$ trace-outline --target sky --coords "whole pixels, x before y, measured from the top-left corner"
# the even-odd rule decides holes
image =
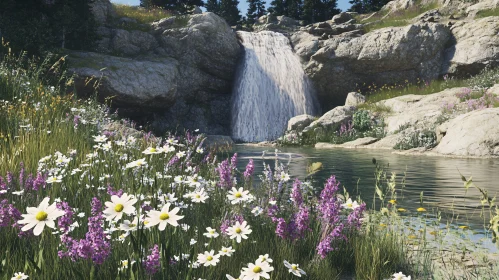
[[[140,0],[111,0],[111,2],[132,5],[139,5]],[[337,1],[338,5],[338,8],[344,11],[345,11],[352,5],[348,4],[349,0],[339,0]],[[246,0],[239,0],[239,10],[241,11],[241,15],[245,15],[248,8],[248,4],[247,4]],[[267,4],[267,6],[273,0],[266,0]]]

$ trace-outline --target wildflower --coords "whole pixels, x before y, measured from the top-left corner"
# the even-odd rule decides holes
[[[191,196],[191,200],[196,203],[205,203],[206,199],[210,198],[209,197],[206,193],[204,189],[199,190],[201,191],[194,192]]]
[[[283,171],[282,171],[279,177],[280,181],[286,182],[290,180],[290,178],[289,174]]]
[[[181,158],[185,156],[186,155],[185,151],[180,151],[176,153],[176,156],[179,158]]]
[[[355,209],[359,207],[360,205],[355,201],[352,202],[351,198],[349,198],[346,203],[342,204],[341,205],[342,208],[349,209]]]
[[[237,221],[234,226],[230,227],[227,229],[227,233],[230,237],[230,239],[234,239],[234,237],[237,241],[237,243],[241,243],[241,238],[245,239],[249,238],[246,236],[252,232],[252,231],[246,221],[241,222]]]
[[[242,274],[243,280],[259,280],[261,276],[262,277],[266,279],[270,279],[269,271],[270,272],[274,270],[274,268],[267,262],[262,262],[258,260],[253,264],[254,263],[249,263],[247,268],[243,268]]]
[[[459,228],[464,230],[469,229],[469,227],[464,225],[460,225],[462,226],[459,226]]]
[[[406,276],[401,272],[397,273],[396,273],[391,276],[395,277],[391,280],[411,280],[411,276]]]
[[[209,238],[215,238],[219,236],[219,235],[216,231],[216,230],[210,227],[208,227],[206,228],[207,232],[205,233],[203,233],[203,235]]]
[[[125,270],[128,269],[129,263],[129,261],[127,260],[121,260],[121,265],[118,269],[119,272],[120,270],[120,272]],[[129,265],[132,265],[136,262],[132,260],[131,264]]]
[[[193,245],[197,243],[197,240],[193,239],[190,240],[190,245]]]
[[[106,216],[106,220],[110,221],[114,219],[115,220],[120,220],[124,213],[129,214],[129,215],[134,213],[135,209],[133,205],[138,201],[133,195],[129,195],[125,193],[120,197],[116,195],[111,196],[111,202],[104,202],[107,207],[103,212]]]
[[[416,211],[420,212],[424,212],[428,211],[424,208],[421,207],[416,209],[418,210]]]
[[[392,199],[388,201],[390,202],[389,203],[393,204],[394,205],[398,204],[397,203],[397,201],[393,199]]]
[[[167,224],[174,226],[178,226],[178,220],[182,219],[184,216],[177,215],[180,209],[181,208],[175,207],[170,211],[169,209],[171,205],[170,203],[167,203],[160,211],[152,210],[147,213],[147,227],[149,228],[159,224],[159,230],[162,231],[165,229]]]
[[[126,165],[126,169],[137,167],[143,167],[147,166],[147,161],[146,163],[145,158],[141,158],[143,159],[139,159],[135,161],[131,162]]]
[[[10,279],[13,280],[17,280],[21,279],[23,280],[28,278],[29,277],[25,274],[21,272],[18,272],[13,275],[15,276]]]
[[[147,149],[142,152],[142,153],[147,155],[158,154],[163,152],[163,148],[159,147],[153,148],[155,147],[148,147]]]
[[[252,214],[253,212],[254,216],[258,216],[263,213],[263,210],[265,209],[261,208],[263,207],[257,206],[253,208],[251,212]]]
[[[160,266],[160,258],[159,247],[156,243],[151,250],[151,254],[146,257],[146,259],[143,264],[147,274],[152,275],[156,273],[159,270]]]
[[[291,264],[287,261],[285,259],[284,264],[289,270],[289,272],[299,277],[301,277],[301,275],[306,275],[305,271],[304,271],[301,269],[300,269],[298,264]]]
[[[203,154],[204,153],[204,149],[200,147],[199,146],[196,150],[196,153]]]
[[[62,176],[60,175],[56,176],[49,176],[47,180],[46,179],[46,183],[50,184],[58,182],[62,182]]]
[[[46,225],[51,228],[55,230],[55,219],[65,214],[65,211],[57,209],[56,203],[49,205],[50,198],[46,197],[41,202],[38,207],[28,207],[27,210],[28,214],[24,214],[21,216],[25,219],[18,221],[19,224],[25,224],[21,229],[22,231],[26,231],[34,228],[33,232],[35,236],[40,235]]]
[[[100,143],[106,142],[108,140],[106,136],[102,135],[98,135],[100,136],[93,136],[95,142]]]
[[[254,166],[253,159],[250,159],[247,165],[244,173],[243,174],[243,175],[245,179],[249,179],[252,175],[254,171]]]
[[[228,274],[226,274],[227,279],[230,280],[242,280],[243,275],[242,277],[242,275],[237,278],[235,278]]]
[[[404,208],[398,208],[397,211],[400,212],[406,212],[408,211]]]
[[[266,262],[270,263],[274,261],[268,256],[270,255],[266,254],[264,255],[260,255],[258,259],[258,260],[262,262]]]
[[[216,265],[219,261],[220,255],[216,254],[214,254],[214,250],[209,251],[211,252],[206,251],[203,253],[199,253],[197,257],[197,262],[204,265],[205,266],[216,266]]]
[[[137,230],[138,226],[138,217],[135,217],[131,222],[127,220],[124,220],[122,224],[120,225],[120,229],[127,232],[129,231],[133,231]]]
[[[242,202],[248,199],[248,195],[249,191],[247,190],[243,190],[243,188],[241,186],[238,190],[234,187],[232,187],[232,188],[227,196],[227,197],[231,202],[231,204],[236,204],[240,202]]]
[[[232,246],[228,247],[226,247],[222,246],[222,248],[219,252],[220,255],[223,256],[230,256],[228,257],[232,256],[232,253],[236,252],[234,251],[236,250],[232,249]]]

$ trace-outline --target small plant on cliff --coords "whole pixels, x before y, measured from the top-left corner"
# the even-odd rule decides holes
[[[369,112],[366,110],[359,110],[354,113],[353,118],[353,127],[360,131],[365,131],[369,130],[372,126],[372,121]]]
[[[413,129],[415,130],[409,128],[401,132],[402,138],[396,144],[393,148],[399,150],[408,150],[414,148],[423,147],[428,149],[432,148],[436,146],[436,134],[434,129]]]

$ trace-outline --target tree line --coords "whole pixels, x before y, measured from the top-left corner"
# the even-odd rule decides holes
[[[248,3],[248,9],[244,18],[241,14],[238,8],[239,0],[206,0],[206,3],[202,0],[141,0],[141,6],[146,8],[153,7],[158,7],[166,9],[176,13],[183,14],[188,13],[194,6],[205,7],[207,11],[212,12],[224,18],[230,25],[245,24],[254,24],[258,18],[268,13],[279,16],[282,15],[309,23],[324,21],[331,19],[333,15],[337,14],[341,11],[337,8],[337,0],[273,0],[267,9],[265,0],[246,0]],[[362,13],[376,11],[391,0],[350,0],[351,7],[350,11]]]

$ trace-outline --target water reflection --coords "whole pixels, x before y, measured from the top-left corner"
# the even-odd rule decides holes
[[[482,223],[479,216],[480,202],[480,193],[475,189],[470,188],[467,193],[461,180],[460,172],[468,178],[472,176],[474,181],[479,187],[487,189],[489,196],[494,197],[499,190],[499,171],[497,167],[499,160],[495,159],[457,159],[440,157],[412,156],[397,155],[385,150],[345,149],[321,150],[310,148],[279,148],[278,158],[284,164],[288,163],[292,177],[303,179],[307,176],[306,166],[314,162],[322,162],[323,168],[313,176],[315,184],[322,184],[333,173],[350,193],[356,193],[357,189],[361,196],[369,205],[372,201],[374,193],[374,177],[375,167],[372,162],[373,157],[379,162],[390,167],[385,170],[389,173],[396,172],[401,179],[405,171],[406,177],[405,188],[398,198],[404,208],[414,211],[419,207],[420,195],[422,191],[424,195],[424,203],[438,208],[444,212],[458,214],[463,218],[470,219],[471,222]],[[239,145],[235,149],[241,159],[237,162],[242,170],[250,157],[255,160],[255,172],[260,175],[263,168],[262,161],[274,167],[275,161],[274,148],[254,147]],[[266,150],[263,160],[262,154]]]

